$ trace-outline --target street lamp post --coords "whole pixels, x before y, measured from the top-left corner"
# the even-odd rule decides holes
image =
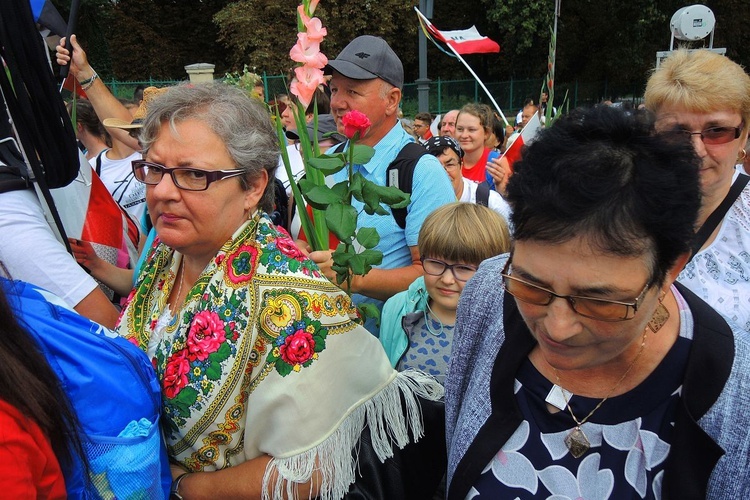
[[[420,112],[429,112],[429,85],[431,80],[427,76],[427,40],[423,32],[420,30],[418,35],[419,37],[419,77],[416,81],[418,94],[418,108]],[[419,5],[419,9],[427,18],[431,18],[433,14],[433,6],[434,0],[420,0]]]

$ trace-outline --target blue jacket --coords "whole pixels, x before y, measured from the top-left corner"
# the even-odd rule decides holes
[[[411,284],[407,290],[400,292],[392,297],[384,304],[381,315],[380,335],[379,339],[384,348],[392,366],[395,368],[398,362],[407,350],[409,341],[407,331],[419,318],[427,308],[429,297],[426,290],[423,276],[420,276]]]
[[[735,325],[730,325],[713,309],[677,282],[676,286],[691,310],[694,325],[692,345],[683,380],[681,403],[678,408],[670,453],[662,485],[662,498],[750,498],[750,336]],[[498,290],[498,277],[509,255],[505,254],[485,261],[465,289],[460,300],[453,350],[446,380],[446,429],[448,449],[448,500],[464,498],[484,468],[520,424],[522,417],[513,397],[514,375],[535,344],[532,336],[528,335],[513,298]]]

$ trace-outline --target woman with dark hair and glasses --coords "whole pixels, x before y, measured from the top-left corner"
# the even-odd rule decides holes
[[[649,79],[645,94],[646,107],[656,114],[658,131],[668,136],[690,138],[697,155],[701,158],[700,180],[703,197],[697,223],[698,230],[692,258],[678,277],[678,281],[689,288],[719,312],[750,332],[750,216],[750,178],[734,168],[747,157],[745,146],[750,128],[750,78],[740,66],[725,56],[706,50],[689,51],[681,49],[665,60]]]
[[[747,387],[750,382],[750,345],[746,333],[729,324],[708,305],[675,280],[689,256],[694,226],[700,206],[700,162],[687,141],[666,141],[654,134],[653,125],[615,109],[601,107],[564,116],[528,147],[507,189],[512,208],[514,247],[511,254],[485,261],[465,288],[459,305],[453,349],[446,382],[446,421],[449,450],[449,499],[478,498],[747,498],[750,493]]]
[[[273,205],[273,176],[280,156],[277,136],[265,106],[236,87],[217,83],[174,86],[150,103],[141,134],[144,160],[132,162],[136,178],[145,184],[148,209],[158,236],[142,266],[117,331],[149,354],[162,386],[166,444],[174,465],[172,490],[176,498],[270,498],[319,496],[325,499],[342,498],[355,480],[358,441],[363,428],[368,426],[372,453],[381,462],[394,453],[392,446],[404,447],[412,436],[422,436],[425,428],[421,419],[423,409],[419,397],[436,401],[443,393],[436,381],[416,371],[394,372],[376,339],[358,323],[350,298],[321,274],[316,264],[305,257],[286,233],[276,230],[267,214]],[[404,474],[405,480],[418,482],[421,477]],[[438,465],[434,483],[443,472]]]

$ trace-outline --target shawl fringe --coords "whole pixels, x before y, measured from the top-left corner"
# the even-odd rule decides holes
[[[417,371],[408,370],[398,373],[380,392],[354,409],[331,435],[318,445],[302,453],[286,458],[275,458],[268,463],[263,480],[263,499],[297,498],[295,483],[305,483],[313,479],[313,473],[320,484],[318,496],[321,500],[339,500],[346,494],[354,481],[357,462],[355,447],[366,424],[370,429],[373,448],[381,462],[392,456],[394,444],[400,449],[410,442],[410,435],[414,436],[414,442],[418,441],[424,434],[421,407],[418,397],[434,401],[443,399],[444,389],[433,377]]]

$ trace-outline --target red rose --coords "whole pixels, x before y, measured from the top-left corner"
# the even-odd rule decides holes
[[[276,240],[276,245],[280,252],[285,255],[300,261],[305,260],[306,256],[291,239],[282,237]]]
[[[282,360],[292,365],[303,364],[313,356],[314,352],[315,342],[311,334],[300,329],[293,334],[288,336],[285,340],[284,344],[280,346],[280,356]]]
[[[164,393],[167,398],[173,398],[179,393],[181,389],[187,385],[188,381],[187,375],[191,369],[184,349],[172,355],[168,360],[164,374],[163,382]]]
[[[199,311],[194,317],[187,336],[188,359],[204,361],[213,352],[217,351],[222,343],[226,340],[224,328],[224,323],[214,311]]]
[[[344,134],[347,138],[351,139],[355,138],[355,134],[359,133],[359,138],[363,137],[368,128],[371,126],[371,122],[365,114],[359,111],[353,110],[343,116],[341,120],[345,128]]]

